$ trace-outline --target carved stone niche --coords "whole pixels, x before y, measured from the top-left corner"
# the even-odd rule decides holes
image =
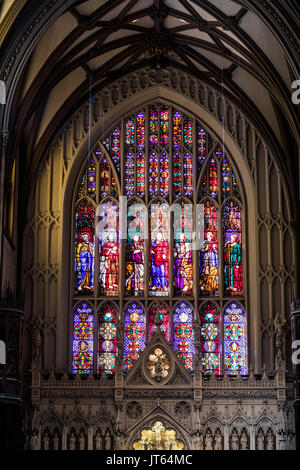
[[[189,417],[191,413],[191,406],[188,402],[184,401],[179,401],[181,402],[177,402],[175,406],[175,415],[180,419],[185,419]]]
[[[142,407],[140,403],[136,401],[132,401],[128,403],[126,409],[126,414],[132,419],[137,419],[141,417],[142,413]]]

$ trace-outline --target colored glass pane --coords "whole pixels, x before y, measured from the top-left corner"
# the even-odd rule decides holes
[[[121,138],[120,127],[116,127],[113,131],[112,133],[111,140],[111,151],[112,159],[115,164],[117,169],[119,170],[120,158],[120,152]]]
[[[159,203],[151,206],[151,223],[150,246],[150,285],[149,289],[150,295],[157,296],[164,296],[168,295],[169,279],[169,244],[168,240],[169,208],[167,204],[161,204]]]
[[[139,197],[143,197],[145,193],[145,157],[144,155],[140,153],[137,157],[137,179],[136,186],[137,194]]]
[[[99,206],[98,210],[99,216],[99,223],[98,227],[100,227],[98,235],[99,241],[99,286],[101,295],[114,296],[118,295],[119,263],[119,212],[117,204],[111,201],[107,201]]]
[[[94,199],[95,199],[96,195],[96,165],[94,159],[94,157],[91,157],[88,166],[87,180],[87,184],[88,196]]]
[[[179,149],[181,145],[182,141],[182,118],[181,114],[177,111],[176,111],[173,116],[173,145],[175,149]]]
[[[243,295],[243,278],[242,255],[242,238],[241,215],[240,206],[234,201],[230,201],[225,203],[223,218],[224,242],[224,284],[226,294],[235,295]]]
[[[144,250],[145,228],[146,207],[135,202],[128,207],[128,225],[127,223],[128,230],[126,246],[125,262],[126,266],[125,283],[125,289],[126,295],[143,295],[144,291]]]
[[[144,149],[145,143],[145,117],[144,113],[140,112],[137,116],[137,145],[140,150]]]
[[[191,295],[193,286],[193,258],[191,242],[192,242],[193,220],[193,213],[191,205],[181,203],[183,204],[177,204],[174,209],[174,291],[175,295]]]
[[[72,370],[75,375],[76,373],[83,374],[88,374],[92,372],[93,364],[93,346],[94,340],[93,336],[94,332],[94,318],[92,310],[84,301],[75,310],[73,318],[73,365]]]
[[[133,146],[135,142],[135,125],[133,120],[128,120],[125,127],[126,137],[125,141],[128,146]]]
[[[218,214],[215,205],[209,201],[205,201],[204,206],[204,239],[200,249],[200,293],[205,296],[210,295],[217,295],[219,284],[219,261],[218,238]]]
[[[164,334],[166,341],[170,341],[171,337],[171,332],[170,317],[168,309],[164,306],[154,306],[150,309],[149,324],[149,338],[150,340],[155,332],[159,327]]]
[[[82,177],[81,182],[78,193],[78,200],[86,195],[86,173],[85,171]]]
[[[158,145],[158,113],[156,108],[152,108],[150,111],[150,117],[149,124],[150,130],[149,134],[150,134],[149,138],[150,146],[154,147]]]
[[[178,357],[183,361],[187,369],[191,369],[193,364],[194,346],[194,336],[192,323],[193,319],[193,313],[192,309],[189,305],[184,302],[180,302],[180,303],[176,308],[174,312],[173,318],[174,338],[174,348],[177,353]]]
[[[125,369],[130,369],[133,365],[135,361],[139,358],[140,354],[145,348],[145,335],[146,321],[145,314],[142,307],[138,303],[133,302],[125,309],[124,350],[124,357]]]
[[[219,317],[217,308],[209,302],[202,307],[200,316],[201,322],[201,352],[203,372],[210,373],[220,374],[221,348],[219,334]]]
[[[200,126],[198,125],[197,145],[198,151],[197,149],[198,154],[198,158],[200,165],[203,165],[204,161],[205,163],[206,155],[206,133],[204,129]]]
[[[185,119],[184,124],[184,146],[191,150],[193,145],[192,128],[192,120],[188,119]]]
[[[149,192],[151,197],[155,196],[158,192],[159,186],[159,161],[158,157],[155,153],[151,153],[150,157],[149,158]]]
[[[101,197],[105,197],[109,194],[110,188],[110,170],[109,166],[105,157],[101,160],[99,169],[100,175],[100,181],[99,185],[100,195]]]
[[[180,154],[176,153],[173,157],[173,186],[174,196],[177,197],[181,195],[182,191],[182,159]]]
[[[214,159],[211,159],[209,167],[209,191],[210,195],[212,198],[216,198],[218,194],[218,172],[217,165]]]
[[[192,158],[190,154],[186,154],[184,157],[183,171],[184,189],[184,195],[191,197],[193,193],[193,175]]]
[[[116,359],[117,348],[116,339],[117,329],[116,322],[117,318],[116,311],[115,307],[110,303],[106,303],[101,309],[99,317],[99,335],[98,339],[99,343],[98,364],[99,372],[111,375],[114,372]]]
[[[84,199],[77,205],[75,216],[75,273],[76,277],[75,286],[75,293],[88,293],[94,290],[94,249],[95,211],[93,205]]]
[[[167,147],[169,143],[169,111],[166,109],[160,111],[160,143],[162,147]]]
[[[167,154],[163,153],[160,157],[160,192],[163,197],[167,196],[169,192],[169,158]]]
[[[126,157],[125,172],[126,172],[125,177],[125,186],[126,194],[128,197],[132,197],[134,192],[134,158],[132,153],[128,153]]]
[[[246,316],[242,307],[234,302],[233,302],[225,308],[223,321],[224,325],[224,363],[226,371],[230,375],[235,375],[239,373],[242,375],[246,375],[248,371],[247,366],[247,350],[246,327]]]

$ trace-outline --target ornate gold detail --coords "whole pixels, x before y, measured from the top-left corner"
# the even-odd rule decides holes
[[[184,448],[183,443],[176,441],[176,434],[175,430],[165,430],[165,428],[161,422],[157,421],[153,426],[152,430],[148,430],[144,429],[141,433],[141,440],[133,443],[133,448],[136,450],[180,450]]]

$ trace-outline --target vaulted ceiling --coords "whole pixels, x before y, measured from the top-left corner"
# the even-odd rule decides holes
[[[43,31],[32,45],[14,91],[12,116],[10,120],[10,131],[28,143],[27,149],[29,157],[38,145],[50,124],[59,118],[63,119],[88,97],[91,83],[93,89],[98,89],[122,75],[145,66],[162,67],[172,66],[187,71],[218,88],[223,87],[224,93],[238,101],[242,108],[264,118],[283,148],[287,145],[285,129],[290,128],[294,135],[299,135],[299,117],[297,108],[291,102],[291,82],[297,78],[297,65],[282,38],[271,26],[270,19],[261,12],[261,1],[239,0],[79,0],[60,2],[62,6],[60,11],[51,17]],[[298,3],[291,1],[284,14],[297,23]],[[25,13],[30,2],[24,2],[24,8],[16,18],[16,29],[21,15]],[[280,5],[285,2],[271,1],[280,19]],[[10,30],[14,28],[13,21]]]

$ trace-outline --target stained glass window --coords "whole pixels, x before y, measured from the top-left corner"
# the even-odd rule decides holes
[[[76,308],[73,317],[73,365],[72,370],[75,375],[77,373],[82,374],[88,374],[92,372],[93,364],[94,330],[94,316],[91,307],[86,302],[81,302]]]
[[[143,309],[140,305],[135,302],[131,302],[127,307],[125,311],[124,336],[124,361],[125,369],[130,369],[133,365],[135,361],[139,358],[141,352],[144,350],[145,346],[146,320],[145,314]]]
[[[191,295],[193,286],[193,263],[192,242],[193,220],[192,206],[187,204],[182,203],[176,205],[174,209],[174,256],[174,291],[175,295]]]
[[[127,121],[126,126],[126,144],[129,146],[133,146],[135,142],[135,124],[133,120],[131,119]]]
[[[110,303],[106,303],[101,309],[99,316],[99,346],[98,363],[99,373],[112,374],[115,368],[116,356],[117,349],[116,340],[116,335],[117,331],[116,322],[117,316],[115,307]]]
[[[120,158],[121,137],[120,127],[120,125],[113,130],[111,138],[111,153],[112,159],[116,166],[117,170],[119,170]]]
[[[101,162],[100,167],[100,193],[101,197],[105,197],[110,193],[111,179],[111,172],[106,158],[104,157]]]
[[[88,169],[88,176],[87,180],[88,186],[88,195],[93,199],[95,199],[96,193],[96,166],[95,161],[93,157],[91,157],[89,162]]]
[[[217,295],[219,284],[219,261],[218,238],[218,215],[216,207],[209,199],[204,202],[204,239],[199,251],[200,257],[200,292],[202,296]]]
[[[159,185],[159,160],[157,155],[154,152],[150,154],[149,161],[149,192],[151,197],[153,197],[158,193]]]
[[[238,321],[244,320],[246,329],[243,268],[245,260],[242,248],[244,211],[238,178],[225,145],[204,129],[199,121],[179,108],[158,101],[132,112],[111,128],[89,153],[78,182],[74,207],[74,302],[84,299],[86,309],[90,300],[99,313],[95,322],[92,315],[92,335],[96,344],[89,357],[76,347],[76,367],[73,353],[73,370],[82,373],[97,372],[107,374],[114,374],[117,353],[116,338],[117,312],[120,308],[121,321],[125,321],[124,344],[125,368],[130,369],[145,347],[145,339],[151,339],[155,330],[160,328],[188,369],[192,368],[194,349],[193,316],[193,298],[196,293],[202,304],[199,314],[201,360],[203,369],[207,374],[234,373],[242,360],[238,355],[246,343],[229,344],[225,353],[225,329],[226,312],[218,309],[230,297],[235,309],[243,309]],[[127,196],[127,213],[119,214],[118,197]],[[130,302],[125,312],[123,307],[125,298]],[[97,352],[97,360],[93,367],[93,351]],[[200,203],[202,215],[195,220]],[[180,302],[173,307],[174,297]]]
[[[152,147],[156,147],[158,144],[158,113],[156,108],[152,108],[150,111],[150,133],[149,140],[150,144]]]
[[[201,323],[201,346],[202,366],[205,373],[212,373],[218,374],[220,373],[221,351],[219,328],[220,319],[218,311],[215,305],[209,302],[207,302],[201,309],[200,317]]]
[[[169,110],[167,109],[162,109],[160,113],[160,142],[162,147],[167,147],[169,143]]]
[[[203,164],[205,161],[207,153],[206,152],[206,139],[207,139],[205,130],[199,125],[198,124],[197,143],[197,154],[200,165],[204,165]]]
[[[126,178],[125,185],[126,193],[128,197],[132,197],[132,196],[134,192],[134,158],[132,153],[131,152],[127,154],[125,168],[126,166]]]
[[[180,302],[175,309],[173,318],[174,338],[174,348],[177,353],[178,357],[184,362],[186,368],[191,369],[193,364],[194,346],[193,320],[193,313],[192,309],[189,305],[184,302]]]
[[[75,268],[76,278],[75,293],[88,293],[94,290],[94,241],[95,219],[95,210],[93,205],[86,200],[82,200],[78,205],[76,209],[75,224]]]
[[[150,262],[150,282],[149,293],[153,296],[167,296],[169,288],[169,230],[169,205],[159,203],[151,206],[151,217]]]
[[[126,295],[135,295],[133,296],[143,295],[144,291],[144,249],[145,229],[146,207],[135,202],[128,207],[128,221],[127,225],[128,229],[128,233],[126,247],[126,254],[125,261],[126,265],[125,282],[125,287]]]
[[[145,192],[145,158],[144,156],[141,152],[137,157],[137,180],[136,187],[137,195],[142,198],[144,196]]]
[[[163,305],[158,305],[152,306],[150,310],[149,321],[149,339],[151,339],[154,332],[158,329],[159,327],[164,334],[166,341],[170,341],[171,337],[171,328],[169,311],[166,306],[162,304]]]
[[[143,112],[139,112],[137,116],[137,144],[139,149],[142,150],[144,149],[145,143],[145,116]]]
[[[226,294],[233,295],[243,295],[243,279],[242,256],[242,241],[241,212],[239,204],[232,200],[225,203],[223,219],[224,241],[224,285]]]
[[[119,262],[119,216],[118,205],[112,201],[107,201],[100,206],[99,211],[98,235],[99,241],[99,286],[101,295],[112,296],[118,295]]]
[[[192,120],[188,119],[185,119],[184,124],[184,145],[190,150],[192,150],[193,144],[193,136],[192,131],[193,133],[192,124]]]
[[[181,147],[182,139],[182,116],[180,112],[176,111],[173,116],[173,145],[175,149],[179,149]]]
[[[235,375],[239,373],[242,375],[247,375],[248,371],[247,366],[247,348],[246,325],[246,316],[242,307],[237,302],[231,302],[225,309],[223,320],[224,326],[224,362],[226,371],[230,375]]]

